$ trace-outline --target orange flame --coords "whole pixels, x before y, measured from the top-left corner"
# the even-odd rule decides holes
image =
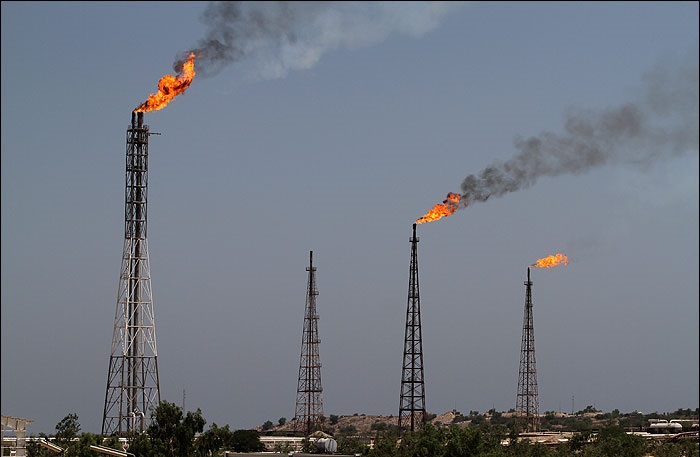
[[[453,214],[459,207],[461,196],[455,193],[448,193],[447,197],[441,204],[437,204],[423,216],[415,221],[418,224],[435,221]]]
[[[555,255],[550,255],[546,258],[538,259],[537,262],[531,265],[532,267],[543,268],[549,268],[554,267],[560,265],[568,265],[568,258],[565,254],[558,253]]]
[[[172,99],[181,94],[189,87],[195,75],[194,64],[195,54],[192,52],[184,63],[177,77],[170,75],[166,75],[161,78],[158,83],[158,93],[148,95],[148,100],[137,107],[133,112],[147,112],[159,110],[165,107]]]

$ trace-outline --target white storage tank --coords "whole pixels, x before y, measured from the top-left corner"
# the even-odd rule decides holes
[[[332,438],[321,438],[316,441],[316,446],[318,451],[329,453],[337,452],[337,442]]]
[[[676,434],[682,432],[682,425],[677,422],[669,422],[665,420],[656,420],[652,419],[649,426],[647,431],[650,433],[665,434]]]

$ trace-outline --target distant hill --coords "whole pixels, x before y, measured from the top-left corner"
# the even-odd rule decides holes
[[[585,410],[571,414],[555,412],[546,412],[540,415],[541,430],[554,432],[598,429],[606,426],[615,425],[631,430],[642,430],[647,428],[651,419],[687,419],[684,428],[693,426],[697,430],[698,409],[680,409],[672,413],[656,413],[644,414],[639,412],[621,413],[616,410],[608,414],[588,406]],[[324,419],[323,431],[331,435],[366,435],[398,427],[398,415],[367,415],[358,413],[351,415],[330,415]],[[515,412],[500,412],[493,410],[480,414],[474,410],[468,415],[464,415],[458,411],[453,410],[438,415],[428,413],[428,422],[436,426],[456,425],[461,426],[488,423],[512,426]],[[263,435],[294,435],[295,420],[286,420],[282,425],[270,421],[254,428]]]

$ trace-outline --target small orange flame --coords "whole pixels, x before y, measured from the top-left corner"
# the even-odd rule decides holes
[[[165,107],[172,99],[181,94],[189,87],[195,75],[194,64],[195,54],[192,52],[184,63],[177,77],[170,75],[166,75],[161,78],[158,83],[158,93],[148,95],[148,100],[137,107],[133,112],[147,112],[159,110]]]
[[[546,258],[538,259],[536,263],[532,264],[531,267],[544,268],[549,268],[554,267],[560,265],[568,265],[568,258],[565,254],[558,253],[555,255],[550,255]]]
[[[415,221],[418,224],[435,221],[453,214],[459,207],[461,196],[455,193],[448,193],[447,197],[441,204],[437,204],[423,216]]]

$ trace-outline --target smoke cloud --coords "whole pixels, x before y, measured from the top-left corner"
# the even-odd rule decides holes
[[[517,154],[507,161],[494,163],[477,174],[468,175],[461,184],[461,204],[465,206],[473,202],[480,202],[532,186],[540,177],[582,173],[606,164],[621,164],[642,167],[650,165],[653,161],[690,152],[698,154],[698,50],[694,49],[682,62],[667,61],[657,65],[643,78],[644,94],[639,100],[600,112],[572,110],[566,115],[563,134],[544,132],[534,137],[515,139]]]
[[[441,19],[453,7],[454,2],[294,2],[246,2],[224,1],[209,3],[201,18],[207,29],[205,37],[199,41],[196,48],[184,53],[185,57],[192,51],[197,57],[196,62],[198,74],[205,76],[216,75],[229,65],[243,60],[252,61],[261,77],[269,79],[284,77],[291,70],[312,68],[327,51],[338,48],[354,48],[371,45],[385,39],[394,32],[418,36],[436,27]],[[180,71],[184,58],[178,58],[173,65],[175,71]]]
[[[461,185],[461,206],[514,192],[532,186],[543,176],[553,177],[565,174],[579,174],[607,164],[627,164],[643,167],[663,157],[698,150],[698,54],[696,48],[680,62],[662,62],[644,77],[644,93],[638,100],[600,112],[572,109],[566,114],[563,133],[544,132],[536,136],[516,139],[514,146],[518,152],[508,161],[493,163],[479,173],[466,176]],[[267,2],[224,1],[209,3],[200,18],[206,27],[205,37],[199,41],[196,48],[186,51],[183,55],[195,54],[197,73],[204,77],[216,75],[230,65],[242,61],[252,62],[260,77],[271,79],[285,77],[291,70],[308,69],[315,65],[327,51],[340,48],[356,48],[377,43],[396,33],[418,36],[432,30],[457,2],[301,2],[289,1]],[[181,56],[173,65],[175,71],[180,71],[185,60]]]

